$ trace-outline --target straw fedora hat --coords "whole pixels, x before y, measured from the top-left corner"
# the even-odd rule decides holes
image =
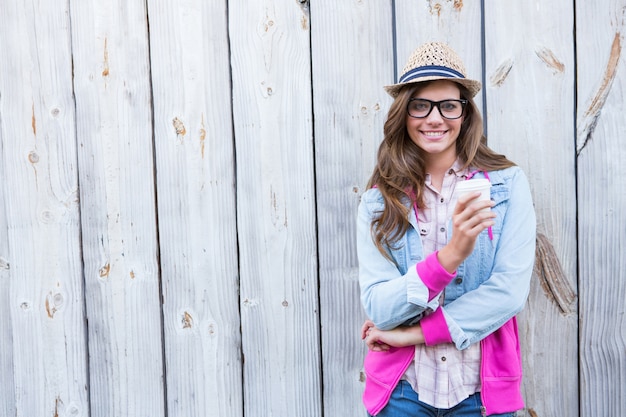
[[[394,99],[398,94],[401,88],[407,85],[434,80],[449,80],[465,86],[473,98],[481,88],[481,82],[466,78],[466,72],[465,67],[462,61],[455,51],[445,44],[440,42],[429,42],[420,46],[413,52],[404,68],[400,77],[398,83],[383,87]]]

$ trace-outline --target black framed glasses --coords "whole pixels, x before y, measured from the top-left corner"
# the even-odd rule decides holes
[[[441,116],[446,119],[458,119],[463,115],[464,109],[468,102],[468,100],[462,99],[451,99],[439,101],[433,101],[421,98],[411,98],[408,103],[407,108],[408,115],[414,118],[427,118],[435,106],[438,110]]]

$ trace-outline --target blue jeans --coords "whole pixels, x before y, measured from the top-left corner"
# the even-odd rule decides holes
[[[411,387],[407,381],[401,380],[394,390],[388,403],[376,417],[483,417],[482,402],[478,393],[470,396],[459,404],[449,409],[437,409],[419,401],[418,395]],[[505,414],[492,415],[489,417],[515,417],[516,413],[507,413]]]

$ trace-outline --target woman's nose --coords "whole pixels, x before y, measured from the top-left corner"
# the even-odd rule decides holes
[[[430,113],[427,118],[427,122],[431,123],[435,122],[439,122],[439,123],[443,121],[443,118],[441,114],[438,106],[433,105],[433,108],[432,108]]]

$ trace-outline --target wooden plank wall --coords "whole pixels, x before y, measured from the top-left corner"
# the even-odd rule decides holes
[[[0,409],[3,415],[53,416],[55,412],[84,416],[88,409],[88,373],[85,302],[78,181],[77,130],[72,73],[72,55],[69,26],[70,20],[67,2],[58,1],[25,3],[2,1],[0,5],[0,52],[4,57],[0,62],[0,177],[2,181],[0,217],[3,228],[0,232],[0,291],[1,295],[0,320]]]
[[[324,415],[363,415],[363,407],[359,404],[363,386],[362,360],[365,350],[357,332],[364,316],[360,303],[347,300],[359,300],[358,272],[354,239],[356,207],[374,163],[377,145],[380,141],[385,112],[392,100],[381,88],[382,83],[393,79],[393,43],[392,10],[386,2],[338,2],[328,0],[311,3],[312,26],[311,33],[315,114],[315,138],[320,294],[322,341]]]
[[[0,0],[0,341],[0,414],[8,416],[361,416],[364,347],[357,334],[364,315],[360,305],[354,235],[356,209],[374,161],[390,99],[381,87],[392,82],[415,46],[426,40],[446,40],[464,57],[470,76],[482,78],[485,87],[477,100],[483,108],[490,145],[520,164],[529,176],[538,216],[538,260],[527,308],[519,317],[524,356],[526,409],[520,415],[534,417],[620,415],[626,413],[625,264],[620,245],[626,238],[622,140],[626,72],[623,61],[626,0],[523,2],[428,0],[350,1],[308,0],[219,1],[117,0],[112,2]]]
[[[228,36],[227,1],[189,1],[172,6],[170,1],[152,0],[148,2],[148,19],[150,23],[150,43],[158,223],[163,311],[163,334],[166,377],[166,416],[212,415],[242,416],[242,364],[239,307],[235,177]]]
[[[626,184],[621,171],[626,152],[624,137],[626,126],[625,110],[626,70],[624,59],[624,35],[626,31],[626,1],[603,1],[598,3],[576,2],[576,16],[585,17],[577,20],[577,72],[579,81],[577,95],[577,132],[576,152],[578,164],[578,191],[580,313],[580,365],[581,395],[591,401],[581,401],[581,415],[622,415],[626,409],[626,321],[624,317],[626,309],[626,257],[623,250],[626,234]]]
[[[275,1],[247,2],[239,1],[229,3],[229,28],[233,92],[233,114],[237,167],[237,221],[240,264],[240,292],[242,347],[244,365],[244,416],[280,415],[319,415],[321,411],[321,371],[316,231],[312,90],[311,86],[310,22],[307,3],[279,0]]]
[[[579,405],[577,401],[579,382],[577,377],[578,349],[576,222],[576,162],[573,150],[575,100],[575,70],[573,28],[573,12],[570,1],[555,1],[548,4],[536,3],[534,7],[523,1],[502,2],[486,0],[484,8],[485,30],[485,87],[489,143],[494,149],[509,156],[524,169],[531,182],[537,217],[538,246],[534,280],[526,309],[520,315],[520,336],[523,342],[524,392],[529,416],[560,415],[577,415]]]
[[[157,228],[157,213],[155,202],[152,102],[148,32],[145,2],[120,0],[106,3],[88,2],[70,2],[73,90],[75,98],[81,228],[88,347],[90,416],[130,415],[164,415],[164,378]],[[133,387],[141,387],[139,396]]]

